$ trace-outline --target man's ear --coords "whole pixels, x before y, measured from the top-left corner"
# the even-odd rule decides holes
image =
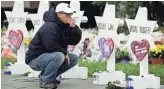
[[[57,17],[61,18],[59,17],[61,17],[61,13],[56,13]]]
[[[59,18],[60,14],[60,13],[56,13],[56,14]]]

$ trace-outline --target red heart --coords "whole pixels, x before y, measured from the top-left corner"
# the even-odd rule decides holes
[[[134,54],[139,61],[142,61],[147,54],[149,50],[150,44],[149,46],[149,42],[146,40],[141,40],[140,42],[138,41],[133,41],[131,44],[131,49]]]
[[[102,56],[106,58],[107,59],[108,59],[113,51],[114,47],[114,41],[110,38],[104,39],[106,38],[100,38],[98,42],[101,53],[102,51]]]
[[[111,51],[109,55],[109,58],[112,52],[113,52],[114,46],[114,41],[110,38],[109,37],[106,41],[106,43],[107,43],[110,48],[111,46]]]
[[[9,35],[9,39],[12,45],[18,50],[20,47],[23,40],[23,34],[21,30],[17,30],[17,32],[12,30],[10,30]]]

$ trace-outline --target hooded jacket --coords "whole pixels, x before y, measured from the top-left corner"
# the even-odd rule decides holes
[[[49,11],[45,12],[43,18],[44,22],[45,22],[43,26],[40,27],[40,28],[31,41],[29,45],[29,48],[27,52],[26,51],[26,56],[25,63],[27,64],[32,60],[36,58],[42,54],[44,53],[61,52],[65,55],[67,54],[67,46],[70,45],[75,45],[79,43],[81,39],[82,33],[82,32],[76,24],[76,27],[74,28],[70,27],[70,25],[69,24],[65,24],[62,22],[60,20],[56,15],[54,8],[50,8]]]

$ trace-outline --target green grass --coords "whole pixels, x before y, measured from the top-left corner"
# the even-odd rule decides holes
[[[91,63],[87,61],[79,61],[79,66],[83,66],[88,68],[88,76],[91,77],[94,72],[105,71],[106,69],[106,63],[104,62],[98,62],[92,63],[94,62]]]
[[[91,77],[93,76],[91,75],[95,72],[104,71],[106,70],[106,62],[92,62],[84,61],[80,61],[79,64],[79,66],[87,67],[88,69],[88,76]],[[136,65],[127,63],[117,63],[116,66],[116,70],[121,70],[128,75],[139,75],[140,70],[139,68],[139,64]],[[164,64],[162,65],[153,65],[149,64],[149,73],[152,74],[156,75],[156,76],[160,77],[161,83],[163,86],[164,84]]]
[[[15,63],[16,61],[16,59],[10,58],[1,58],[1,69],[3,69],[5,64],[9,62]]]

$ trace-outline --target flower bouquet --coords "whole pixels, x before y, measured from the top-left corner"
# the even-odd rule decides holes
[[[152,49],[154,48],[150,48],[149,54],[151,59],[151,63],[154,64],[163,64],[164,56],[164,45],[160,44],[156,45],[156,48]]]

